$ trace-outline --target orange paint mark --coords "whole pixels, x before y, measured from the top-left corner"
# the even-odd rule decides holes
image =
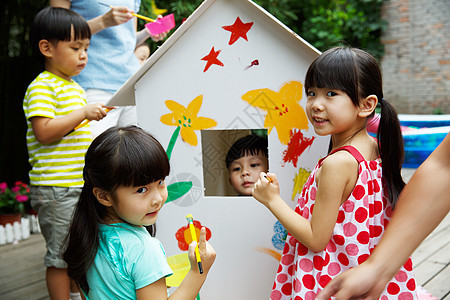
[[[268,255],[273,257],[274,258],[278,261],[280,261],[282,255],[279,253],[275,251],[268,248],[265,248],[259,247],[255,249],[257,251]]]

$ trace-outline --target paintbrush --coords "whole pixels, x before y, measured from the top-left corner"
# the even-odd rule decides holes
[[[197,239],[194,225],[193,224],[193,217],[191,214],[187,214],[189,215],[186,215],[186,219],[187,219],[190,230],[191,237],[193,241],[197,241]],[[200,254],[198,248],[198,242],[195,249],[195,253],[199,269],[200,274],[203,274],[203,269]]]

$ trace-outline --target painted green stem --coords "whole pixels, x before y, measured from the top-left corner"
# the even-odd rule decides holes
[[[168,186],[167,187],[168,193],[168,197],[166,203],[176,200],[183,196],[189,192],[193,185],[194,184],[190,181],[186,181],[182,182],[176,182]],[[169,142],[168,148],[167,148],[166,152],[169,160],[171,159],[171,155],[180,132],[182,126],[178,126],[174,132]]]
[[[181,126],[178,126],[174,132],[169,142],[169,144],[166,152],[169,160],[171,159],[171,155],[175,144],[178,137],[179,133],[181,129]]]

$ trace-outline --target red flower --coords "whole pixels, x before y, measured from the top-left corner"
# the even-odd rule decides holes
[[[29,193],[30,189],[29,189],[28,185],[18,180],[13,187],[9,188],[5,182],[0,183],[0,214],[23,213],[25,209],[25,205],[29,199]]]
[[[189,225],[187,225],[182,227],[177,231],[175,235],[178,242],[178,245],[181,251],[187,251],[192,240],[190,232]],[[197,241],[199,239],[200,231],[202,227],[205,227],[206,231],[206,240],[209,240],[211,237],[211,233],[210,229],[206,227],[201,225],[202,224],[198,221],[194,220],[193,223],[197,237]]]
[[[0,182],[0,191],[1,193],[5,193],[6,188],[7,190],[7,186],[6,182],[2,182],[1,184]]]
[[[28,201],[28,197],[27,195],[23,195],[17,194],[15,197],[18,202],[24,202]]]

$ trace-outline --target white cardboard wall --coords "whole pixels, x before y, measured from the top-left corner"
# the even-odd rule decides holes
[[[203,95],[203,99],[198,115],[215,120],[217,125],[206,130],[264,128],[264,122],[273,111],[256,108],[241,98],[251,90],[268,89],[278,93],[285,84],[295,81],[302,83],[308,66],[320,53],[250,1],[244,0],[208,0],[183,26],[181,34],[175,33],[154,55],[143,67],[134,85],[139,125],[156,136],[163,146],[167,148],[176,127],[162,124],[161,117],[172,112],[166,105],[166,100],[172,100],[185,107],[196,97]],[[267,209],[251,197],[205,197],[203,191],[202,154],[202,150],[201,132],[196,130],[198,144],[194,147],[178,136],[171,157],[171,174],[167,180],[168,184],[184,180],[192,182],[193,186],[188,194],[165,205],[157,222],[157,237],[164,245],[167,256],[181,253],[175,233],[186,224],[185,216],[189,213],[204,226],[210,228],[212,236],[209,241],[217,251],[217,259],[200,294],[201,299],[268,299],[279,262],[270,253],[281,253],[272,242],[276,220]],[[295,207],[297,197],[292,200],[295,177],[299,169],[312,170],[319,159],[325,155],[329,139],[316,137],[312,143],[300,156],[296,165],[283,159],[288,146],[280,142],[278,128],[273,128],[269,135],[269,170],[276,173],[281,183],[282,197],[291,207]],[[246,35],[248,40],[241,37],[230,46],[230,32],[222,28],[236,23],[237,17],[244,23],[254,23]],[[202,59],[213,49],[221,51],[217,57],[224,65],[213,64],[205,71],[206,61]],[[309,128],[300,130],[306,139],[314,137],[314,130],[308,124]],[[299,104],[303,109],[306,101],[304,91],[299,89],[303,96]],[[251,65],[257,59],[258,65]],[[300,114],[297,118],[306,118]]]

